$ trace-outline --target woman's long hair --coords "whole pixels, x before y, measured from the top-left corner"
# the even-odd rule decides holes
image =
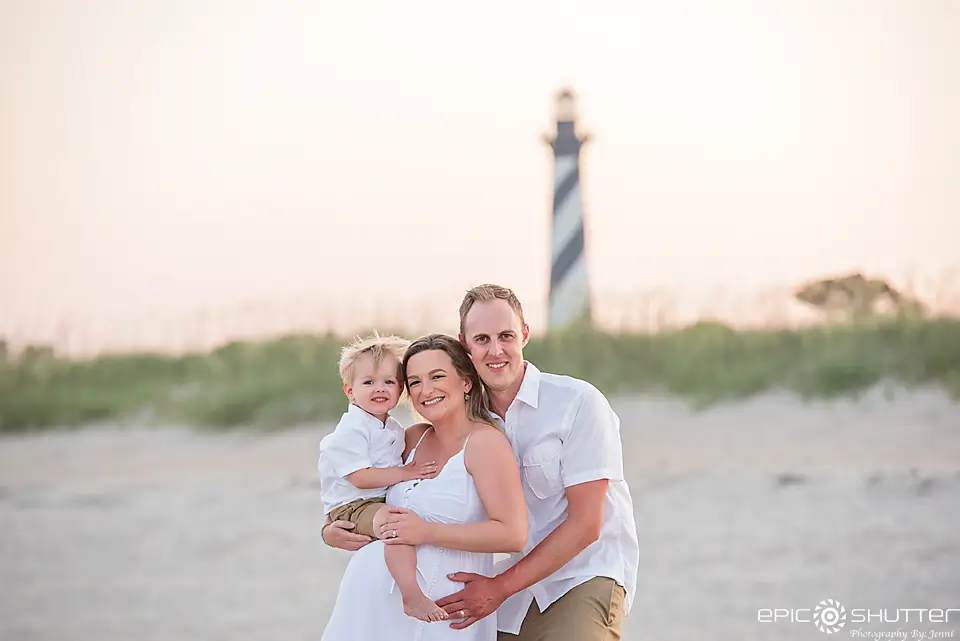
[[[467,417],[473,421],[485,423],[500,429],[492,414],[487,396],[478,373],[466,349],[461,342],[450,336],[443,334],[431,334],[413,341],[405,352],[401,365],[401,376],[409,398],[410,393],[409,384],[407,378],[407,366],[410,358],[419,353],[431,350],[439,350],[445,352],[450,358],[458,375],[462,378],[471,381],[471,387],[466,405]]]

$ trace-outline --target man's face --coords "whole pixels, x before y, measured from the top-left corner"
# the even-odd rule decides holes
[[[520,318],[506,301],[498,299],[491,301],[476,302],[467,314],[464,323],[464,335],[460,338],[465,344],[482,380],[491,390],[498,391],[507,389],[522,378],[524,370],[522,349],[527,343],[529,332],[528,326],[521,323]]]

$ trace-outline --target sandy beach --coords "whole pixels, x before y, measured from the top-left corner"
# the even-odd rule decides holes
[[[634,500],[642,555],[637,600],[625,629],[624,639],[817,639],[823,635],[811,622],[758,622],[758,609],[812,609],[824,599],[836,599],[848,616],[839,636],[854,638],[885,632],[929,639],[931,630],[960,638],[960,610],[945,625],[905,618],[904,608],[960,608],[960,406],[934,390],[890,393],[877,389],[860,399],[807,404],[788,396],[771,395],[697,412],[672,399],[620,398],[613,402],[621,418],[625,463]],[[219,433],[103,425],[76,431],[57,431],[0,438],[0,639],[15,641],[306,640],[319,638],[350,554],[325,547],[319,537],[322,516],[314,465],[317,442],[332,426],[318,423],[271,434],[246,431]],[[855,612],[873,612],[870,623],[857,623]]]

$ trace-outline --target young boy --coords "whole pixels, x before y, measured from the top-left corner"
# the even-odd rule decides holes
[[[350,404],[333,432],[321,439],[318,463],[325,514],[333,521],[344,520],[355,524],[354,532],[377,538],[372,524],[377,512],[385,507],[386,486],[409,480],[434,478],[438,469],[434,462],[402,465],[402,456],[405,443],[404,428],[387,413],[398,405],[403,386],[400,380],[400,362],[409,342],[398,337],[375,335],[354,341],[342,349],[339,368],[344,390]],[[404,610],[411,617],[430,622],[448,618],[446,612],[424,594],[416,579],[416,548],[408,545],[384,546],[385,561],[401,592]]]

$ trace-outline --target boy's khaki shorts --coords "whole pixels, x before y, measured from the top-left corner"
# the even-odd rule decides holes
[[[362,534],[375,538],[379,538],[373,531],[373,519],[377,512],[385,503],[385,498],[360,499],[356,500],[333,509],[330,514],[331,521],[344,520],[355,524],[355,528],[351,532]]]

